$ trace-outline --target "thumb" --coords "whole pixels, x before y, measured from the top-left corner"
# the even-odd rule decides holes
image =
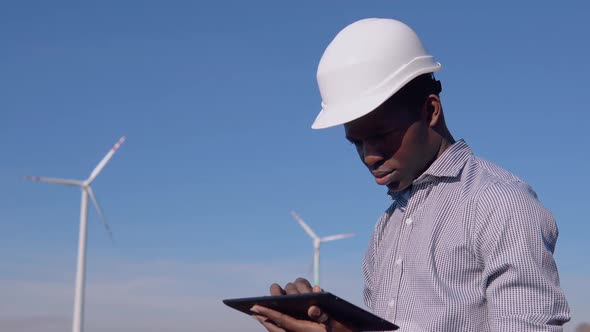
[[[313,320],[319,323],[326,323],[329,317],[328,317],[327,313],[326,313],[317,306],[311,306],[308,310],[308,316]]]
[[[325,314],[321,308],[315,305],[308,308],[308,316],[315,321],[318,321],[325,320]],[[312,290],[313,293],[319,293],[323,292],[319,285],[315,285]]]

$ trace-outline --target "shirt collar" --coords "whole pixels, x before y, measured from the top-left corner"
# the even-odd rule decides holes
[[[434,180],[436,178],[448,177],[453,178],[459,176],[459,175],[468,159],[474,154],[471,149],[463,139],[457,141],[447,148],[428,168],[423,174],[413,181],[413,185],[419,184]],[[410,188],[401,192],[388,191],[388,195],[394,200],[408,200]]]

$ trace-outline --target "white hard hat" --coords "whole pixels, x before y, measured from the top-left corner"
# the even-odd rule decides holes
[[[391,19],[368,18],[352,23],[339,32],[326,49],[320,61],[317,72],[317,79],[322,100],[322,108],[311,128],[320,129],[343,124],[361,117],[374,110],[406,84],[419,75],[440,70],[441,64],[435,61],[434,57],[428,54],[416,33],[404,23]]]

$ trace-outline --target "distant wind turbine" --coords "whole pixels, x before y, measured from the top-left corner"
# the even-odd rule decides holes
[[[313,239],[314,255],[313,263],[314,277],[314,285],[319,285],[319,273],[320,251],[320,243],[325,242],[336,240],[343,239],[351,237],[355,235],[354,233],[350,233],[334,235],[319,238],[306,223],[293,211],[290,212],[293,216],[309,236]]]
[[[112,241],[112,233],[90,185],[109,161],[125,139],[124,135],[119,140],[98,164],[86,180],[77,180],[31,176],[25,176],[26,179],[34,181],[65,185],[73,186],[77,186],[81,188],[81,206],[79,236],[77,267],[75,295],[72,329],[73,332],[81,332],[83,328],[84,300],[85,277],[86,244],[87,230],[86,232],[87,220],[87,210],[88,197],[89,195]]]

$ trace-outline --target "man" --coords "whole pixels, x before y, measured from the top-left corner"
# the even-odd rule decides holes
[[[531,187],[502,168],[474,156],[464,140],[455,141],[446,125],[440,97],[441,85],[432,75],[441,66],[427,53],[417,35],[404,23],[387,19],[364,19],[349,25],[336,36],[324,53],[318,68],[318,80],[323,106],[312,127],[322,128],[343,124],[347,140],[354,144],[361,159],[379,184],[387,187],[393,203],[377,222],[363,262],[365,303],[376,314],[400,326],[400,331],[561,331],[563,324],[569,320],[569,308],[559,284],[557,268],[553,256],[558,231],[553,217],[541,204]],[[316,322],[298,320],[266,308],[254,306],[255,317],[270,331],[355,331],[354,326],[344,326],[316,307],[309,308],[309,315]],[[271,295],[311,292],[313,288],[305,279],[298,279],[282,288],[278,284],[271,285]]]

